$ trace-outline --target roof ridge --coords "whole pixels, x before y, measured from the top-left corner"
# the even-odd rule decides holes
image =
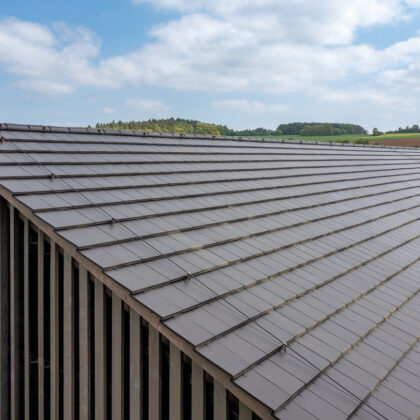
[[[83,127],[71,127],[27,124],[5,123],[0,123],[0,130],[10,131],[43,132],[53,133],[76,134],[111,135],[141,137],[145,136],[160,138],[189,139],[220,140],[227,140],[240,142],[273,143],[315,145],[324,145],[348,147],[394,149],[400,149],[407,150],[407,149],[418,150],[414,147],[398,146],[390,146],[370,144],[362,144],[331,142],[324,142],[308,140],[274,139],[252,137],[234,136],[226,136],[206,134],[194,134],[172,133],[145,131],[125,130],[103,129]]]

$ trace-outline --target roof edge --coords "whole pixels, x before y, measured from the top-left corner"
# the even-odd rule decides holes
[[[224,140],[243,142],[249,142],[283,144],[328,145],[332,146],[370,148],[414,150],[419,150],[414,147],[377,145],[369,144],[359,144],[336,142],[326,142],[306,140],[278,139],[279,140],[265,138],[253,137],[229,136],[198,134],[187,134],[143,131],[88,128],[86,127],[70,127],[42,125],[8,123],[0,123],[0,130],[9,131],[37,132],[48,133],[81,134],[106,135],[112,135],[132,137],[148,137],[163,138],[186,139]]]

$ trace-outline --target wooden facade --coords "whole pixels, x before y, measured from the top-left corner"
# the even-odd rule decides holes
[[[232,419],[248,420],[259,418],[243,403],[238,400],[196,360],[192,360],[176,343],[168,339],[132,307],[64,249],[6,200],[0,198],[0,268],[1,272],[0,309],[1,346],[0,351],[0,375],[1,395],[0,420],[40,419],[90,420],[123,419],[131,420]]]

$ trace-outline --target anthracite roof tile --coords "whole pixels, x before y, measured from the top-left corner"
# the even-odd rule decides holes
[[[270,408],[277,419],[338,419],[353,415],[356,419],[415,418],[420,414],[420,236],[420,152],[416,149],[231,138],[190,136],[2,124],[0,128],[0,184],[113,279],[129,290],[137,300],[160,316],[162,322],[195,347],[197,352],[230,374],[233,382]]]

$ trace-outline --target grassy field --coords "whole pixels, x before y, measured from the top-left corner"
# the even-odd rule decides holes
[[[420,133],[397,133],[395,134],[386,134],[379,136],[371,137],[371,140],[374,141],[379,140],[377,141],[390,140],[402,140],[407,139],[420,138]]]
[[[345,142],[352,143],[360,139],[365,139],[370,140],[375,139],[370,136],[356,135],[350,134],[352,135],[346,135],[324,136],[317,137],[313,136],[290,135],[268,136],[251,136],[253,137],[271,139],[297,140],[309,141],[330,142]]]
[[[256,136],[259,138],[273,139],[296,140],[324,142],[343,143],[369,144],[387,146],[411,147],[420,148],[420,133],[399,133],[397,134],[385,134],[380,136],[362,135],[348,135],[326,136],[314,137],[310,136],[292,135],[268,136]]]

